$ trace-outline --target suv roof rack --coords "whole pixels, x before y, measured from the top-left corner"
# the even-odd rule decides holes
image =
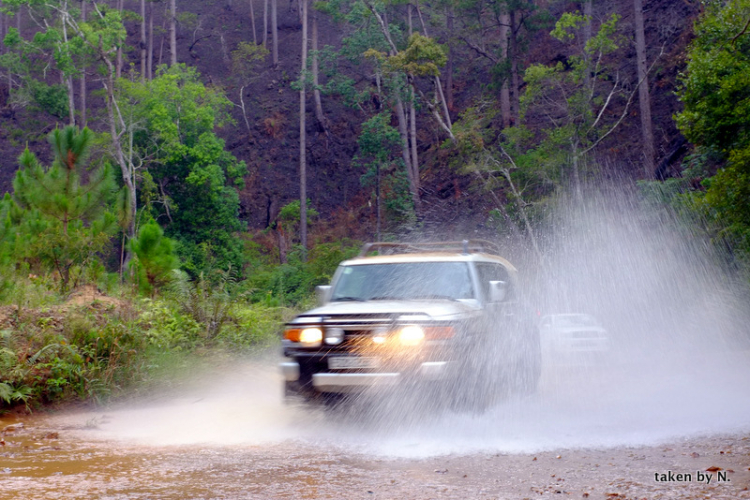
[[[365,257],[368,253],[377,251],[384,255],[441,251],[454,251],[466,254],[481,252],[490,252],[496,255],[500,255],[500,249],[498,245],[486,240],[465,240],[461,241],[410,243],[378,242],[372,242],[364,244],[357,257]]]

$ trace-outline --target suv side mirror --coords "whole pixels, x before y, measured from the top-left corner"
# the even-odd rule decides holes
[[[505,298],[507,294],[507,283],[504,281],[489,281],[489,302],[502,302]]]
[[[331,285],[320,285],[315,288],[318,304],[321,306],[326,304],[329,300],[331,289]]]

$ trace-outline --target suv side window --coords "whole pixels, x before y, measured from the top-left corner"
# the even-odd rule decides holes
[[[499,264],[480,262],[476,263],[476,268],[483,297],[487,301],[490,293],[489,286],[489,281],[505,281],[509,286],[505,301],[513,298],[514,291],[510,288],[509,275],[507,269],[503,266]]]

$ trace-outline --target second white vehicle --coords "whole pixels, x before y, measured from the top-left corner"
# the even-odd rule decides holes
[[[553,364],[585,364],[598,359],[610,350],[610,340],[607,332],[593,316],[581,313],[566,313],[564,314],[552,314],[543,316],[540,323],[540,333],[543,356],[546,362]]]

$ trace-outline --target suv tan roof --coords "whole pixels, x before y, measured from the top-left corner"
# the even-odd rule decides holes
[[[394,263],[428,261],[457,261],[462,262],[475,261],[493,262],[501,264],[512,273],[517,272],[516,268],[507,260],[493,253],[487,253],[488,250],[495,252],[499,250],[498,246],[490,242],[482,240],[465,240],[461,242],[456,241],[435,243],[398,243],[384,242],[368,243],[363,246],[358,256],[352,259],[342,263],[342,265],[357,265],[377,263]],[[366,255],[375,251],[386,251],[377,255]]]
[[[464,240],[460,241],[434,242],[405,243],[387,242],[372,242],[364,244],[357,257],[365,257],[368,253],[377,251],[387,255],[414,253],[437,252],[462,252],[463,254],[476,253],[480,252],[485,253],[489,252],[496,255],[500,253],[500,248],[495,244],[486,240]]]

